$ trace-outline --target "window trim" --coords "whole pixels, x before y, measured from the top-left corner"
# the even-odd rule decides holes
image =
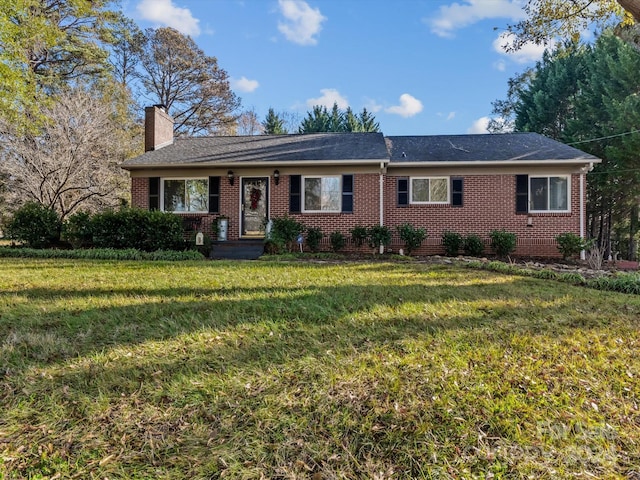
[[[301,178],[301,213],[342,213],[342,204],[343,182],[342,175],[302,175]],[[340,203],[337,210],[312,210],[306,209],[306,187],[305,182],[307,178],[311,179],[324,178],[333,178],[338,179],[339,183],[338,196],[339,194],[339,201]]]
[[[544,175],[534,174],[536,175],[529,174],[527,185],[529,191],[528,194],[528,213],[537,214],[558,214],[571,213],[571,175],[567,174],[548,174]],[[551,202],[549,197],[550,193],[549,182],[551,178],[565,178],[567,181],[567,192],[566,190],[567,198],[567,208],[562,210],[551,210],[549,207]],[[533,209],[532,188],[531,183],[533,179],[540,179],[545,177],[547,181],[548,198],[547,196],[547,210],[537,210]]]
[[[160,177],[160,210],[164,212],[177,214],[180,215],[205,214],[209,214],[209,204],[210,200],[209,196],[210,188],[210,181],[209,177]],[[191,180],[205,180],[207,183],[207,193],[205,196],[207,204],[206,210],[200,211],[165,211],[165,181],[179,181],[181,180],[185,181],[185,196],[186,194],[186,181]]]
[[[417,205],[449,205],[451,202],[451,186],[450,184],[451,180],[451,176],[410,176],[409,179],[409,203]],[[446,184],[447,192],[447,201],[415,201],[413,198],[413,184],[414,180],[425,180],[425,179],[430,181],[433,180],[444,180]]]

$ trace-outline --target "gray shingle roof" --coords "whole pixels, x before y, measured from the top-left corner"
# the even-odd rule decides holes
[[[458,135],[410,136],[396,136],[386,137],[391,163],[430,162],[481,162],[485,161],[508,162],[558,160],[593,162],[600,160],[596,157],[536,133],[509,133],[503,134]]]
[[[226,137],[198,137],[178,139],[173,144],[126,161],[121,166],[128,168],[159,166],[213,166],[217,164],[236,164],[262,162],[352,161],[364,160],[379,161],[388,161],[388,154],[383,135],[379,133],[319,133],[310,134],[246,136]]]
[[[319,133],[310,134],[216,137],[198,137],[178,139],[173,144],[126,161],[121,165],[126,169],[161,167],[233,165],[263,163],[346,162],[389,162],[399,164],[448,162],[453,164],[467,162],[508,162],[512,163],[545,161],[578,163],[600,162],[598,158],[569,146],[535,133],[525,133],[466,135],[400,136],[383,137],[382,133]]]

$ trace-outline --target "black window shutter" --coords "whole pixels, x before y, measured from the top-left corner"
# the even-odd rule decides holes
[[[397,202],[398,206],[409,206],[409,178],[405,177],[397,178]]]
[[[454,207],[463,207],[463,178],[451,178],[451,205]]]
[[[160,206],[160,177],[150,177],[149,180],[149,199],[148,197],[149,210],[159,210]]]
[[[524,214],[528,213],[528,184],[529,182],[528,175],[516,175],[516,214]]]
[[[301,213],[301,175],[290,175],[289,193],[290,197],[289,202],[289,213]]]
[[[353,213],[353,207],[354,185],[354,175],[342,175],[342,212],[349,213]]]
[[[220,213],[220,176],[213,176],[209,178],[209,213]]]

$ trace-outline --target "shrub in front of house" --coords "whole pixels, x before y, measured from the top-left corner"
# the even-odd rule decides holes
[[[449,231],[445,231],[442,236],[442,244],[444,248],[446,256],[457,256],[462,249],[464,245],[464,239],[461,234],[455,232]]]
[[[69,216],[64,223],[62,227],[62,233],[61,238],[70,244],[75,249],[91,247],[93,244],[93,240],[92,217],[88,212],[78,212]]]
[[[411,256],[411,253],[422,245],[427,236],[426,228],[415,228],[411,223],[405,223],[397,227],[397,231],[401,240],[403,241],[406,254]]]
[[[58,214],[53,210],[35,202],[28,202],[23,206],[16,210],[4,227],[4,233],[7,238],[24,244],[25,246],[33,248],[46,248],[55,244],[59,241],[62,228],[62,223]]]
[[[380,246],[388,246],[390,243],[391,245],[392,235],[391,231],[388,226],[376,225],[369,228],[367,232],[367,236],[369,241],[369,246],[379,252]]]
[[[272,218],[272,226],[269,237],[265,241],[265,252],[274,254],[294,251],[298,236],[305,231],[305,225],[286,215],[285,216]]]
[[[587,249],[587,242],[578,235],[570,232],[556,235],[555,239],[557,243],[557,248],[562,255],[564,260],[566,260],[572,257],[579,255],[581,251]]]
[[[317,227],[309,227],[306,231],[306,242],[311,251],[315,253],[320,250],[320,245],[321,241],[324,236],[323,232],[322,232],[321,228]]]
[[[363,246],[364,244],[368,242],[369,235],[369,231],[366,227],[357,225],[353,227],[349,232],[351,236],[351,240],[354,245],[359,248]]]
[[[335,231],[331,233],[329,238],[332,251],[337,253],[345,247],[346,243],[346,239],[344,235],[339,231]]]
[[[466,255],[478,257],[482,255],[484,250],[484,243],[482,239],[478,235],[474,234],[469,234],[464,238],[463,249]]]
[[[500,230],[494,230],[490,233],[491,245],[495,252],[497,256],[501,257],[505,257],[515,251],[517,238],[515,234],[511,232],[506,231],[504,228]]]
[[[149,252],[160,250],[181,250],[185,249],[184,233],[181,216],[157,211],[149,211],[138,209],[124,209],[119,211],[107,211],[94,215],[91,222],[94,246],[98,248],[106,248],[125,249],[132,248]]]

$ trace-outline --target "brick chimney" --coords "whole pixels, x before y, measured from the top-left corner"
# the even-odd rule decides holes
[[[165,105],[155,105],[150,107],[145,107],[145,152],[152,151],[173,144],[173,132],[174,120],[166,111]]]

